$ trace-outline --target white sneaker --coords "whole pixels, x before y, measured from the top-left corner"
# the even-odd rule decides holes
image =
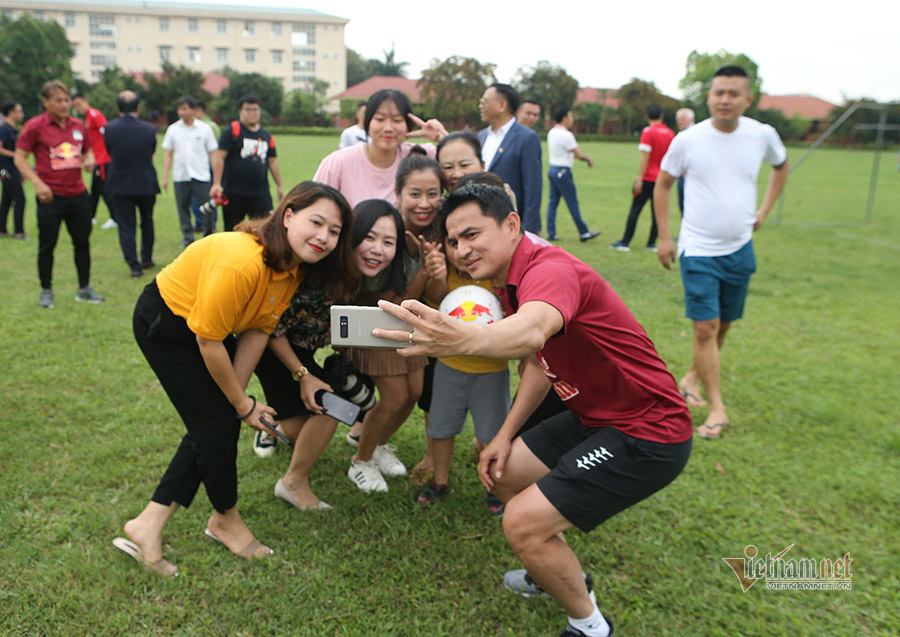
[[[275,453],[277,445],[277,440],[272,434],[259,430],[257,430],[254,441],[253,449],[257,456],[264,458],[270,457]]]
[[[101,229],[103,230],[114,229],[118,227],[118,225],[116,221],[111,218],[101,225]]]
[[[369,461],[360,461],[352,462],[348,471],[348,478],[352,481],[362,490],[366,492],[388,492],[388,487],[374,459]]]
[[[407,475],[407,470],[404,464],[398,459],[394,453],[395,446],[386,444],[375,447],[372,460],[376,463],[382,474],[394,477]]]

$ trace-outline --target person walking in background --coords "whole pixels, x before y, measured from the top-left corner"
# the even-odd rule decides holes
[[[643,129],[638,147],[641,154],[638,176],[633,185],[633,201],[628,216],[624,235],[620,240],[610,246],[613,249],[624,252],[630,251],[629,245],[633,237],[640,214],[645,204],[650,201],[653,215],[650,233],[646,246],[648,250],[655,251],[658,232],[653,197],[653,192],[661,162],[674,136],[674,132],[663,123],[663,111],[658,105],[652,104],[646,109],[648,126]]]
[[[679,133],[680,133],[694,125],[695,119],[695,114],[693,110],[689,108],[681,108],[676,111],[676,123]],[[683,219],[684,214],[684,187],[685,177],[681,176],[677,180],[678,198],[679,208]]]
[[[270,170],[275,181],[279,200],[283,198],[283,187],[274,136],[260,124],[261,110],[258,99],[250,94],[239,98],[239,121],[235,121],[220,135],[218,155],[220,160],[213,172],[213,183],[211,191],[212,196],[224,194],[226,201],[223,205],[224,229],[230,231],[248,216],[252,219],[268,217],[273,207],[267,174]]]
[[[524,99],[521,103],[516,112],[516,118],[519,124],[528,128],[534,128],[540,118],[541,112],[541,108],[539,103],[532,99]]]
[[[7,222],[9,209],[13,209],[14,238],[25,239],[24,222],[25,194],[22,185],[22,175],[16,167],[14,161],[16,143],[18,138],[19,128],[24,118],[22,105],[14,101],[5,101],[0,107],[3,119],[0,123],[0,182],[2,182],[2,199],[0,199],[0,237],[9,236]]]
[[[594,161],[579,150],[577,142],[571,130],[574,122],[570,107],[557,107],[551,115],[556,125],[548,132],[547,139],[549,168],[548,175],[550,190],[547,214],[547,224],[548,238],[552,241],[559,241],[556,231],[556,215],[560,197],[564,198],[569,211],[578,231],[580,240],[584,242],[597,237],[601,232],[591,232],[581,217],[572,171],[575,158],[583,161],[591,168]]]
[[[92,175],[91,189],[92,223],[96,223],[96,213],[99,202],[102,196],[110,215],[108,220],[100,228],[105,230],[117,228],[113,205],[106,192],[105,184],[110,157],[106,148],[103,135],[107,120],[103,113],[92,107],[86,97],[80,93],[74,93],[72,100],[73,109],[84,119],[84,125],[90,140],[95,160],[95,164]]]
[[[179,99],[176,106],[179,120],[168,127],[161,146],[165,150],[163,166],[162,189],[168,191],[169,173],[172,169],[175,199],[183,237],[182,248],[187,247],[193,240],[193,229],[191,217],[190,200],[192,194],[198,202],[206,202],[211,197],[211,164],[213,169],[221,171],[221,159],[216,152],[218,146],[212,128],[207,124],[196,118],[196,102],[193,98],[185,96]],[[207,235],[213,232],[212,218],[208,217],[204,227],[204,234]]]
[[[154,241],[154,229],[153,212],[156,196],[160,192],[153,160],[157,142],[155,129],[150,123],[139,120],[139,97],[134,92],[126,90],[118,94],[117,105],[120,117],[107,124],[104,135],[106,146],[111,158],[107,175],[106,189],[115,209],[121,250],[133,278],[141,277],[144,270],[155,266],[152,256]],[[141,229],[141,260],[138,260],[136,248],[136,208],[140,211]]]
[[[355,114],[356,122],[352,125],[342,131],[339,143],[339,149],[345,148],[360,143],[364,143],[368,141],[368,136],[364,127],[366,108],[367,101],[361,101],[358,105]]]
[[[59,80],[45,82],[41,91],[44,113],[31,119],[25,124],[17,141],[14,162],[20,173],[34,185],[37,201],[37,215],[39,236],[38,269],[42,289],[38,306],[50,309],[54,308],[54,295],[52,289],[52,274],[55,249],[61,225],[64,221],[72,240],[79,287],[75,296],[75,301],[98,304],[106,300],[90,287],[90,272],[91,260],[89,239],[92,227],[90,202],[80,171],[91,172],[95,166],[89,138],[81,121],[70,115],[71,100],[68,88]],[[33,152],[35,160],[35,169],[29,165],[28,157]]]

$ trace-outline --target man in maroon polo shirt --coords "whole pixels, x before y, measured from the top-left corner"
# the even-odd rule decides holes
[[[36,192],[39,237],[38,268],[42,290],[38,305],[50,309],[54,308],[54,298],[52,290],[52,273],[55,249],[61,223],[65,222],[74,247],[74,257],[78,278],[78,289],[75,296],[76,301],[97,304],[106,300],[90,287],[90,263],[91,204],[80,171],[92,172],[95,159],[82,122],[70,115],[71,102],[67,86],[56,80],[44,83],[41,91],[44,113],[29,120],[22,129],[17,142],[14,161],[21,174],[33,184]],[[34,153],[35,170],[28,164],[28,155]]]
[[[611,636],[613,626],[598,610],[591,577],[585,574],[574,552],[562,538],[562,532],[576,527],[586,532],[666,486],[679,475],[689,458],[693,431],[690,415],[676,384],[644,330],[620,298],[595,270],[556,246],[539,245],[523,235],[519,218],[503,190],[482,184],[462,186],[448,196],[441,208],[448,243],[473,279],[490,279],[504,302],[507,318],[489,325],[474,325],[457,321],[418,302],[405,300],[400,307],[383,301],[380,306],[413,326],[410,332],[374,330],[375,335],[408,343],[401,355],[478,355],[505,359],[526,358],[516,399],[497,436],[480,455],[479,472],[483,484],[505,502],[504,531],[511,548],[526,568],[507,572],[503,585],[526,596],[546,593],[556,599],[567,612],[569,622],[563,636]],[[515,438],[516,432],[552,387],[568,408]]]

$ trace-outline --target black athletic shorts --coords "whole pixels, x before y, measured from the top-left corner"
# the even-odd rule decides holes
[[[428,362],[424,370],[424,379],[422,392],[417,402],[417,404],[422,411],[428,413],[430,410],[433,392],[433,385],[434,371],[437,360],[436,358],[428,357]]]
[[[692,440],[674,444],[667,444],[638,439],[623,433],[613,427],[587,428],[574,413],[567,411],[550,418],[523,434],[522,439],[528,447],[551,471],[537,482],[537,486],[554,507],[570,522],[584,532],[588,532],[612,516],[646,498],[671,482],[681,473],[689,458]]]

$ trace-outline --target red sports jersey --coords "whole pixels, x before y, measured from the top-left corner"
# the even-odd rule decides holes
[[[91,148],[90,140],[86,135],[82,122],[74,117],[68,117],[64,126],[57,125],[47,112],[29,120],[22,129],[15,147],[34,154],[36,172],[39,178],[49,186],[55,196],[70,197],[78,195],[86,190],[81,174],[81,162],[83,153]]]
[[[85,117],[85,125],[94,153],[95,161],[96,165],[100,166],[110,162],[111,158],[107,151],[103,134],[107,120],[105,116],[95,108],[90,107]]]
[[[650,156],[648,167],[642,178],[645,181],[656,182],[660,169],[660,164],[667,151],[669,146],[675,135],[675,133],[663,123],[659,122],[650,126],[645,127],[642,132],[639,144],[639,150],[645,152],[649,152]]]
[[[564,328],[549,339],[537,356],[554,389],[568,408],[588,427],[613,427],[635,438],[664,443],[680,443],[693,436],[691,417],[674,379],[658,355],[652,342],[625,304],[596,271],[559,247],[538,245],[523,239],[514,253],[505,287],[500,294],[509,315],[528,301],[543,301],[555,307],[563,316]]]

